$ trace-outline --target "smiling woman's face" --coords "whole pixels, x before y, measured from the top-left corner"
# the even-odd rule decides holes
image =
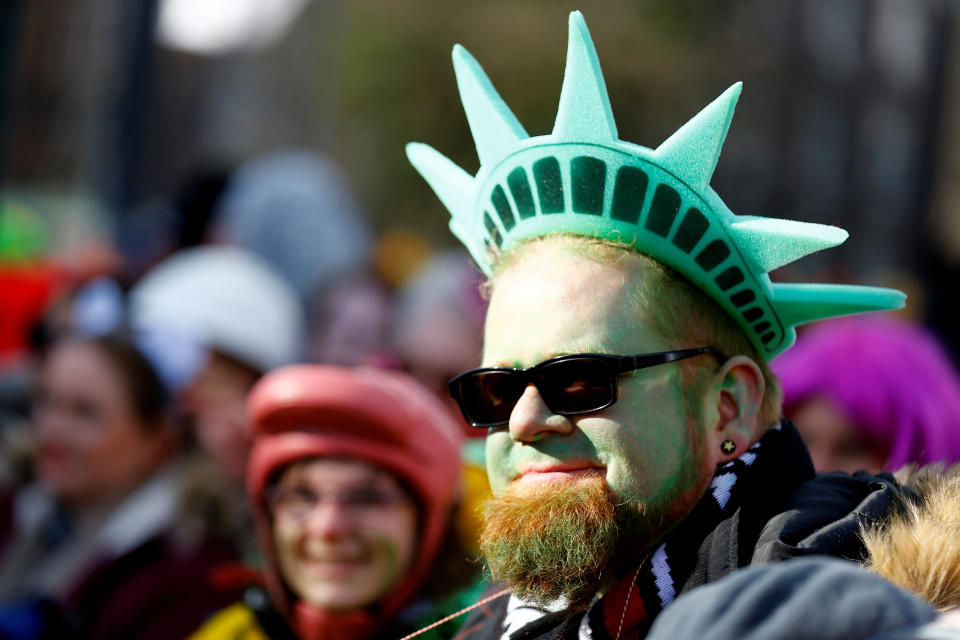
[[[343,611],[365,607],[378,601],[402,578],[412,563],[416,552],[417,522],[417,507],[407,492],[392,475],[366,462],[334,458],[321,458],[289,466],[269,493],[268,500],[273,517],[273,533],[279,568],[285,582],[294,594],[309,605],[328,611]]]

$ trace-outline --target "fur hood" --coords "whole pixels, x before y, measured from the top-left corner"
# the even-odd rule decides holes
[[[906,499],[904,509],[880,526],[865,527],[862,533],[868,554],[865,564],[868,569],[902,587],[914,592],[940,610],[948,610],[960,606],[960,464],[954,466],[932,465],[921,468],[903,468],[896,476],[905,487]]]

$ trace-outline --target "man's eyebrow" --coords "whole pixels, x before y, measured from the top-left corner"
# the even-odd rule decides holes
[[[549,358],[544,358],[547,360],[570,355],[590,353],[603,353],[602,350],[594,349],[571,349],[569,350],[558,351],[552,354]]]
[[[555,351],[549,358],[553,358],[568,355],[584,353],[608,353],[609,351],[606,344],[600,343],[581,343],[573,345],[569,348]]]
[[[590,345],[590,346],[579,345],[570,348],[557,350],[549,353],[535,362],[525,363],[518,361],[502,361],[489,365],[495,367],[505,367],[522,369],[534,366],[539,363],[559,357],[569,355],[585,353],[608,353],[603,346]]]

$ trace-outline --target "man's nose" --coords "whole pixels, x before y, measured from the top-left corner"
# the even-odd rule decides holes
[[[514,408],[511,414],[508,426],[511,437],[517,442],[533,442],[543,439],[551,434],[562,435],[569,435],[573,430],[573,423],[566,417],[552,412],[547,406],[538,390],[533,384],[529,384]]]

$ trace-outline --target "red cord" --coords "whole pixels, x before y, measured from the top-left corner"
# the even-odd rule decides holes
[[[509,593],[510,589],[504,589],[483,599],[471,605],[441,619],[421,629],[403,637],[399,640],[408,640],[435,628],[453,619],[484,605],[491,601]]]

